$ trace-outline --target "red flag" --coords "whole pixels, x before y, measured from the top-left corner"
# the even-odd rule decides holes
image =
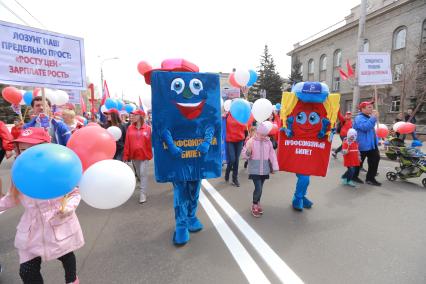
[[[348,79],[348,75],[344,72],[342,68],[339,68],[340,78],[341,76],[342,80],[347,80]]]
[[[347,65],[346,63],[348,72],[347,75],[349,77],[354,77],[354,70],[353,70],[351,65],[350,64],[348,59],[347,61]]]
[[[107,98],[110,98],[110,96],[106,80],[104,81],[103,90],[103,96],[101,102],[101,106],[104,105],[105,102]]]
[[[87,111],[85,102],[83,98],[83,96],[84,95],[80,94],[80,103],[82,112],[85,113]]]

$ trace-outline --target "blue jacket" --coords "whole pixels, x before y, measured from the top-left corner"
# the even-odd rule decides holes
[[[55,120],[56,119],[52,119],[50,123],[53,132],[49,131],[52,137],[52,143],[59,144],[65,146],[71,136],[71,132],[68,127],[64,122]],[[24,125],[23,129],[25,129],[31,127],[40,127],[40,125],[37,121],[37,116],[30,121]]]
[[[359,151],[367,151],[377,149],[378,141],[374,128],[377,121],[376,117],[371,117],[360,112],[355,118],[353,123],[353,127],[357,132],[357,141],[359,145]]]

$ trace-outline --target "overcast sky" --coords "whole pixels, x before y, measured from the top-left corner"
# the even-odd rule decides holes
[[[103,65],[104,77],[108,82],[110,93],[121,97],[122,91],[125,97],[136,102],[138,95],[148,95],[150,91],[137,71],[136,66],[139,61],[146,60],[154,67],[160,66],[162,60],[168,58],[184,58],[198,65],[202,72],[229,72],[234,68],[256,69],[266,43],[282,76],[287,77],[290,72],[290,58],[285,54],[292,49],[294,44],[341,20],[350,13],[350,9],[359,4],[361,0],[307,0],[285,1],[275,0],[241,1],[223,0],[207,1],[185,0],[165,0],[137,1],[123,0],[119,1],[57,0],[17,0],[49,30],[84,38],[86,52],[86,72],[92,82],[100,85],[100,58],[120,57],[119,60],[106,61]],[[31,26],[39,28],[44,28],[35,20],[14,0],[0,0]],[[24,23],[0,5],[0,20],[22,24]]]

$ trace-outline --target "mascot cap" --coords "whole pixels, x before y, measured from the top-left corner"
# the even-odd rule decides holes
[[[296,84],[292,87],[292,92],[296,94],[297,98],[303,102],[308,103],[323,103],[327,98],[329,94],[329,89],[327,85],[323,83],[319,82],[300,82]]]
[[[199,72],[199,67],[196,65],[184,59],[167,59],[162,62],[161,67],[161,68],[154,69],[148,68],[147,69],[143,74],[146,84],[150,85],[151,83],[151,75],[153,71],[164,71],[185,72]]]

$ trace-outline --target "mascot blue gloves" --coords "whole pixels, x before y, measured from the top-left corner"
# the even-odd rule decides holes
[[[280,170],[296,173],[297,179],[296,189],[293,198],[292,205],[295,210],[301,211],[305,208],[311,208],[313,204],[306,196],[310,180],[310,175],[321,176],[325,176],[327,172],[331,147],[331,142],[339,109],[340,94],[329,94],[329,90],[327,84],[316,82],[300,82],[293,87],[292,92],[287,92],[283,93],[281,108],[282,130],[281,128],[278,150],[278,158]]]
[[[218,74],[199,73],[197,66],[183,59],[171,59],[163,61],[161,69],[144,68],[145,81],[152,86],[152,119],[155,174],[157,182],[172,182],[174,190],[174,205],[176,226],[172,241],[177,245],[184,245],[189,241],[190,237],[189,233],[203,230],[203,225],[196,216],[200,188],[202,179],[215,178],[221,176],[221,128],[220,105],[220,91],[219,78]]]

